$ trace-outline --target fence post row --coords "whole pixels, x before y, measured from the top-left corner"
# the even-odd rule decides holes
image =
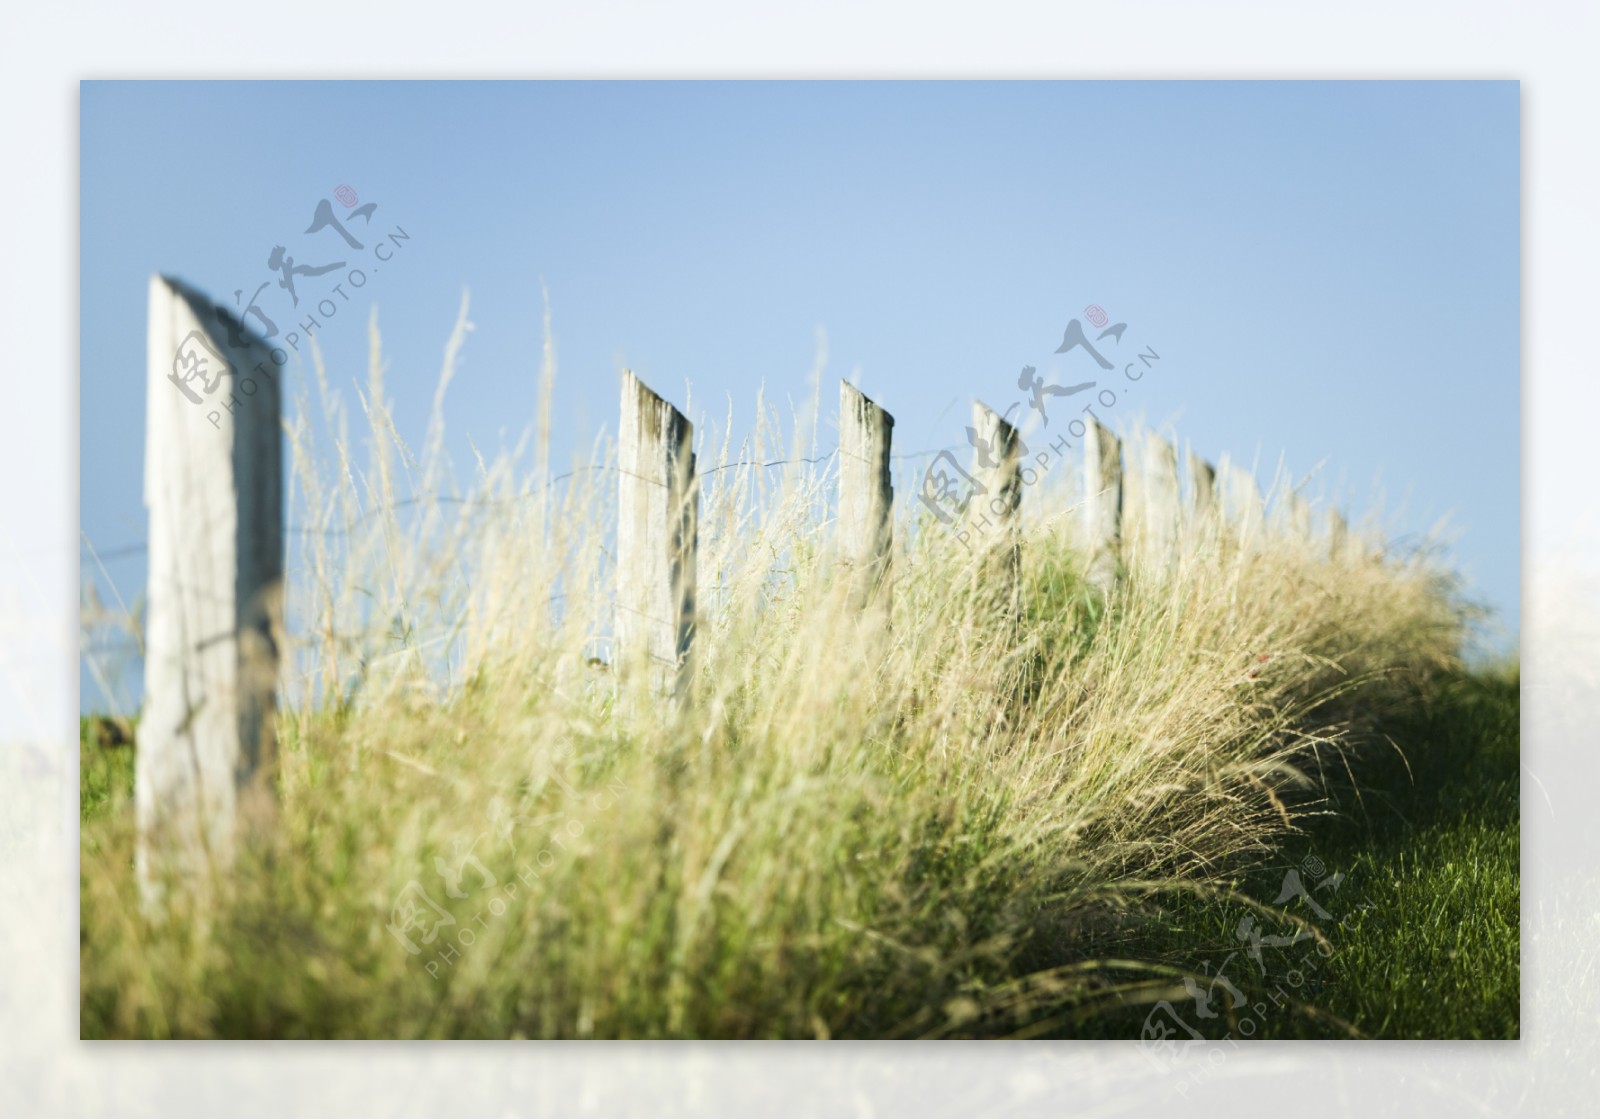
[[[851,604],[859,608],[874,601],[887,608],[890,592],[886,579],[891,554],[893,489],[890,472],[893,416],[846,381],[841,381],[839,403],[840,454],[839,513],[841,555],[849,570]]]
[[[160,900],[160,882],[170,873],[196,876],[231,863],[238,843],[277,815],[272,780],[276,754],[274,721],[283,612],[283,501],[281,408],[277,372],[269,348],[226,311],[174,279],[153,276],[149,284],[144,499],[149,513],[147,615],[143,702],[135,762],[136,874],[147,906]]]
[[[650,691],[683,700],[691,677],[696,590],[699,492],[691,422],[625,369],[622,382],[619,457],[618,587],[617,628],[620,669],[625,677],[648,679]]]
[[[157,898],[157,880],[173,868],[198,871],[230,862],[243,832],[273,819],[274,722],[283,614],[283,511],[281,401],[271,349],[228,312],[172,278],[154,277],[149,288],[147,433],[144,490],[150,520],[145,685],[136,759],[137,874],[146,902]],[[626,370],[621,389],[617,630],[620,674],[648,680],[651,693],[685,699],[691,677],[696,602],[699,495],[691,422]],[[840,382],[840,545],[853,604],[887,606],[892,539],[891,415],[847,382]],[[964,512],[963,530],[989,554],[983,569],[1009,615],[1016,615],[1020,560],[1021,443],[1015,426],[976,400],[972,410],[977,494]],[[1084,534],[1090,583],[1108,589],[1117,576],[1123,544],[1124,468],[1121,440],[1091,415],[1085,436]],[[1133,530],[1143,551],[1159,557],[1175,548],[1181,507],[1176,450],[1153,433],[1146,438],[1133,484]],[[1263,527],[1264,504],[1252,473],[1224,457],[1217,469],[1189,451],[1192,505],[1197,523],[1222,510],[1245,541]],[[1328,511],[1328,548],[1335,557],[1363,552],[1337,510]],[[1311,508],[1301,494],[1287,500],[1286,526],[1300,539],[1310,539]]]

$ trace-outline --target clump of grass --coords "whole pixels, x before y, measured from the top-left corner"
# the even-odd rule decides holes
[[[133,780],[133,727],[129,721],[100,717],[80,717],[80,820],[86,822],[119,810],[126,798],[131,796]]]
[[[1095,930],[1157,886],[1214,884],[1263,857],[1326,798],[1326,773],[1363,739],[1366,723],[1454,665],[1464,614],[1448,583],[1428,561],[1269,537],[1241,543],[1216,527],[1193,527],[1173,568],[1136,567],[1106,595],[1086,585],[1070,516],[1039,510],[1021,537],[1021,619],[996,612],[984,557],[909,514],[898,526],[892,593],[881,610],[851,611],[832,544],[830,463],[758,464],[813,457],[766,409],[742,446],[702,435],[701,592],[692,703],[675,712],[650,702],[611,671],[613,456],[605,449],[557,485],[537,444],[531,467],[516,453],[485,463],[457,487],[443,459],[439,402],[421,457],[411,455],[390,420],[374,330],[368,466],[356,467],[340,402],[323,386],[322,436],[303,415],[293,430],[299,520],[313,528],[290,558],[292,662],[280,724],[280,829],[197,904],[177,893],[163,922],[142,916],[132,879],[130,814],[114,810],[86,824],[82,869],[82,1028],[85,1036],[322,1037],[903,1037],[1057,1031],[1123,981],[1096,956]]]
[[[1358,783],[1334,774],[1322,788],[1328,804],[1301,818],[1305,834],[1284,837],[1270,859],[1210,888],[1154,891],[1140,910],[1098,937],[1102,950],[1141,960],[1142,969],[1116,969],[1128,999],[1107,998],[1091,1021],[1076,1020],[1072,1029],[1106,1037],[1137,1038],[1149,1013],[1170,1024],[1150,1003],[1163,997],[1208,1038],[1517,1038],[1520,1032],[1519,823],[1519,673],[1514,664],[1443,672],[1401,704],[1372,714],[1373,733],[1382,746],[1356,759]],[[1323,912],[1290,897],[1282,909],[1260,905],[1284,896],[1292,871]],[[1252,948],[1240,925],[1247,916],[1261,924],[1265,943]],[[1212,1023],[1199,1018],[1194,991],[1209,992]],[[1316,940],[1289,940],[1297,925]]]

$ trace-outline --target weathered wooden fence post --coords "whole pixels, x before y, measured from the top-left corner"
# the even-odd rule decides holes
[[[1085,545],[1089,558],[1087,576],[1089,583],[1106,591],[1115,580],[1121,547],[1121,523],[1123,500],[1122,442],[1091,415],[1085,435],[1085,486],[1084,519]]]
[[[645,679],[651,692],[681,702],[687,695],[691,677],[697,571],[699,492],[691,422],[626,369],[623,374],[619,436],[618,600],[617,629],[619,670],[628,681]]]
[[[147,410],[144,497],[149,514],[147,619],[143,702],[135,762],[136,874],[147,906],[159,901],[162,881],[174,874],[190,878],[227,867],[240,844],[275,819],[275,713],[283,603],[283,505],[281,409],[276,353],[225,310],[176,280],[153,276],[149,286]]]
[[[893,417],[848,382],[841,381],[839,411],[840,449],[839,517],[841,558],[849,566],[850,600],[858,609],[876,600],[887,607],[891,590],[885,583],[891,554],[893,489],[890,472],[890,459]]]
[[[980,487],[966,507],[963,530],[972,549],[984,558],[977,575],[985,584],[980,597],[1010,618],[1016,618],[1020,568],[1020,546],[1017,539],[1022,486],[1020,460],[1023,448],[1016,427],[980,401],[972,402],[972,428],[975,446],[973,477]]]
[[[1146,561],[1164,565],[1175,562],[1180,504],[1180,490],[1176,452],[1172,444],[1151,431],[1145,435],[1139,486],[1141,492],[1142,524],[1142,552]]]
[[[1337,509],[1330,508],[1328,512],[1328,558],[1336,562],[1350,559],[1360,551],[1352,546],[1353,539],[1345,516]]]
[[[1312,513],[1310,505],[1306,498],[1298,491],[1291,491],[1288,497],[1288,528],[1291,536],[1298,542],[1309,543],[1312,537]]]
[[[1259,533],[1263,525],[1264,515],[1263,499],[1252,472],[1226,457],[1219,469],[1223,479],[1224,508],[1240,542],[1246,542]]]
[[[1191,484],[1191,510],[1193,518],[1197,523],[1216,516],[1216,469],[1200,456],[1191,450],[1188,455],[1188,462]]]

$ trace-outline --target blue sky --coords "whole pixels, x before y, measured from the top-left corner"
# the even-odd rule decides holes
[[[809,400],[819,330],[826,333],[829,375],[851,377],[895,414],[898,449],[962,447],[969,399],[1010,404],[1023,363],[1061,380],[1083,380],[1053,352],[1068,321],[1096,303],[1162,356],[1161,368],[1105,419],[1165,422],[1211,460],[1226,452],[1323,472],[1359,508],[1380,483],[1403,535],[1419,534],[1447,514],[1460,535],[1452,559],[1514,640],[1519,624],[1519,88],[1516,82],[1121,82],[1081,83],[84,83],[81,88],[81,525],[128,602],[142,585],[145,299],[149,274],[170,271],[224,301],[274,278],[265,262],[276,244],[312,265],[344,255],[332,232],[304,235],[317,202],[347,183],[373,211],[373,232],[402,227],[411,237],[317,335],[335,382],[348,387],[366,376],[366,312],[376,305],[401,435],[419,444],[463,288],[470,290],[473,325],[445,409],[451,450],[512,445],[535,417],[542,285],[548,288],[560,368],[554,405],[557,460],[586,452],[601,426],[614,428],[618,371],[626,365],[678,403],[692,381],[695,405],[720,422],[731,396],[737,425],[751,423],[758,385],[776,402]],[[287,332],[291,317],[270,287],[261,302]],[[99,688],[83,676],[82,707],[102,708]],[[306,372],[291,362],[286,387],[295,393]],[[83,575],[111,592],[86,554]]]

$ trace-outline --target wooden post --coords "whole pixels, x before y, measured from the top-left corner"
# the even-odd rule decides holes
[[[692,672],[692,648],[697,577],[697,540],[699,496],[692,423],[625,369],[623,375],[619,437],[618,592],[617,635],[621,674],[628,680],[646,679],[650,693],[682,702],[687,695]]]
[[[1246,542],[1260,531],[1264,518],[1263,500],[1252,471],[1225,458],[1219,469],[1223,479],[1223,497],[1227,518],[1232,524],[1241,543]]]
[[[1140,484],[1142,495],[1142,550],[1146,559],[1163,565],[1175,560],[1180,503],[1180,491],[1176,452],[1172,444],[1151,431],[1145,435]]]
[[[1115,580],[1121,546],[1121,521],[1123,501],[1122,442],[1095,418],[1090,416],[1085,436],[1085,490],[1084,513],[1085,545],[1089,558],[1086,571],[1089,582],[1102,590],[1107,590]]]
[[[1348,558],[1350,537],[1347,520],[1339,510],[1330,508],[1328,512],[1328,555],[1331,560],[1338,561]]]
[[[1312,516],[1310,504],[1304,496],[1297,491],[1291,491],[1288,497],[1288,526],[1290,535],[1298,542],[1306,543],[1312,539]]]
[[[228,312],[174,279],[153,276],[149,286],[147,410],[144,498],[149,513],[148,602],[143,704],[135,759],[136,874],[147,905],[159,901],[161,882],[171,873],[189,876],[227,868],[239,843],[274,820],[275,714],[283,604],[283,505],[280,391],[273,351]]]
[[[1020,548],[1017,538],[1022,485],[1020,466],[1022,447],[1016,427],[980,401],[972,402],[972,429],[975,441],[973,477],[982,489],[975,493],[965,510],[964,540],[985,559],[978,569],[980,579],[984,580],[983,597],[1010,618],[1016,617],[1020,560]]]
[[[1194,521],[1200,522],[1214,516],[1216,508],[1216,469],[1209,463],[1191,450],[1188,455],[1188,460],[1191,485],[1191,509]]]
[[[889,592],[885,584],[891,553],[893,488],[889,471],[893,417],[849,383],[841,381],[839,410],[840,452],[839,516],[841,557],[849,568],[851,602],[859,608],[875,600],[887,607]]]

